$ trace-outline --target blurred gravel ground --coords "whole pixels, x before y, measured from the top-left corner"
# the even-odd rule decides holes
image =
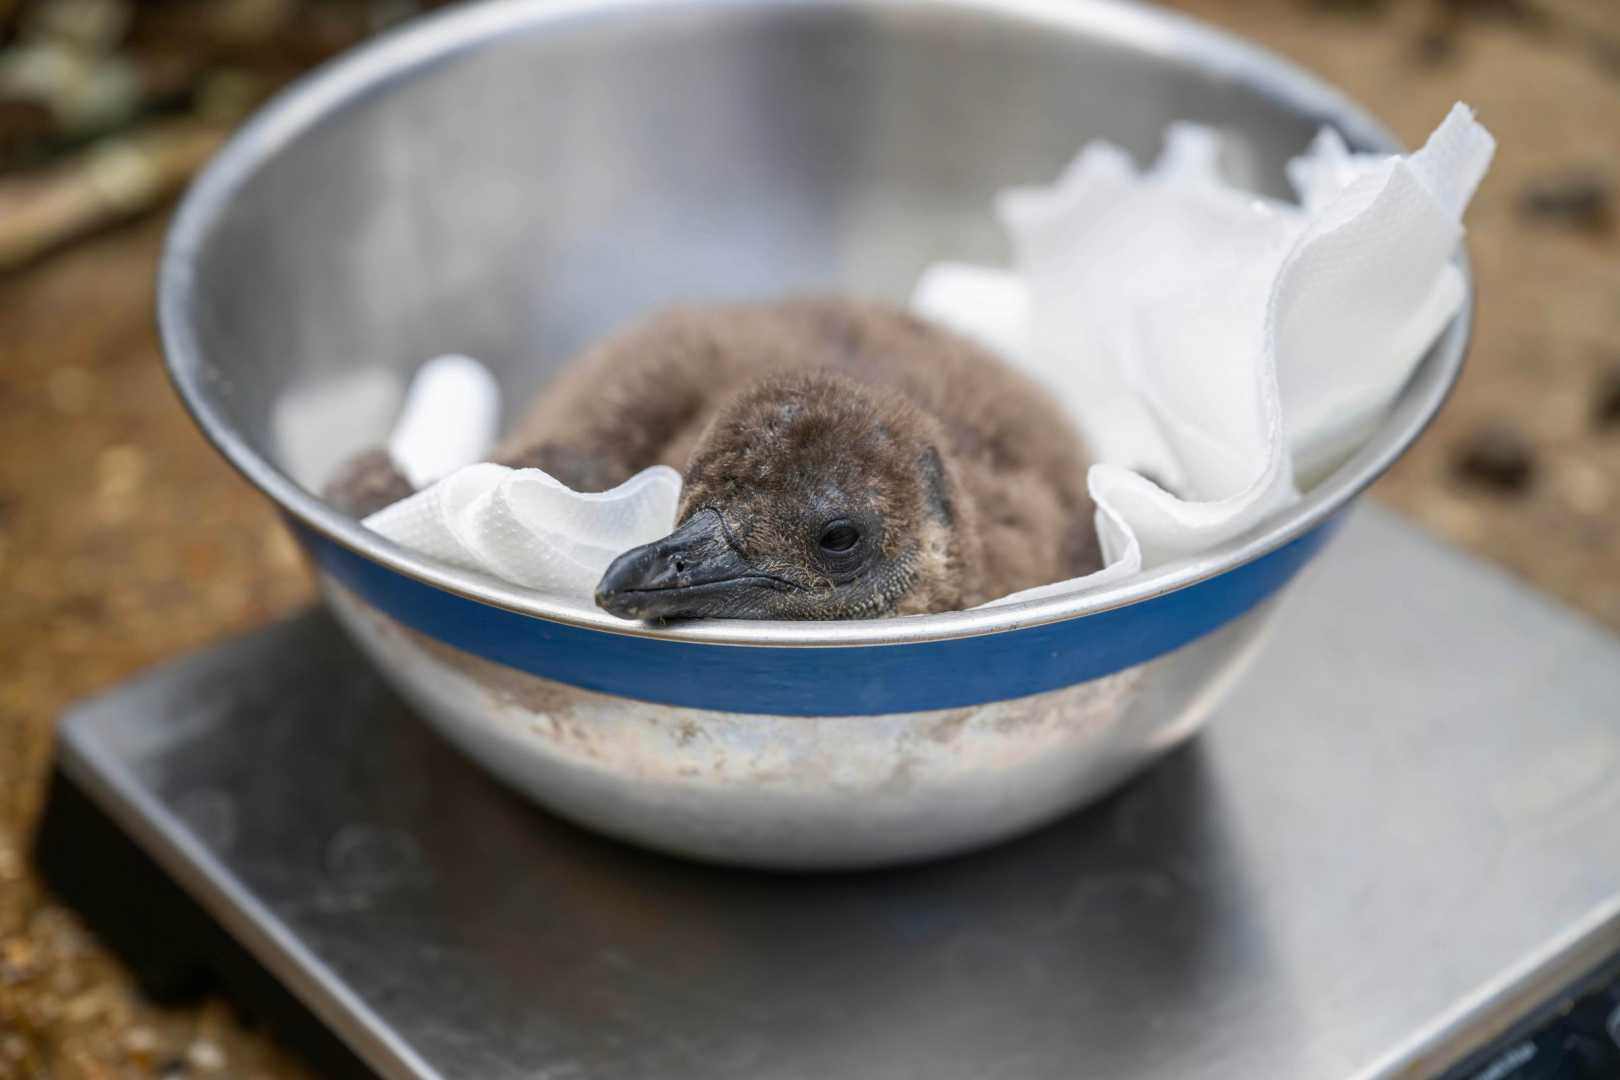
[[[1620,630],[1620,5],[1602,0],[1452,0],[1439,4],[1186,0],[1176,6],[1268,45],[1346,89],[1412,146],[1421,141],[1455,100],[1469,101],[1499,140],[1498,156],[1467,215],[1479,296],[1473,348],[1457,391],[1431,430],[1376,489],[1378,495],[1458,543],[1490,557],[1610,626]]]
[[[93,219],[88,237],[0,276],[0,1078],[294,1077],[298,1069],[221,1004],[165,1011],[140,1001],[125,975],[40,888],[26,861],[47,764],[52,720],[67,703],[161,659],[298,608],[312,593],[294,548],[268,509],[205,445],[167,388],[152,327],[152,273],[165,213],[113,228]],[[1257,40],[1319,72],[1365,102],[1410,144],[1422,139],[1457,98],[1474,103],[1503,148],[1469,215],[1470,242],[1481,287],[1476,343],[1459,391],[1429,434],[1377,489],[1380,497],[1620,630],[1620,18],[1620,5],[1600,0],[1440,0],[1429,2],[1186,0],[1176,6]],[[128,105],[115,125],[210,120],[356,33],[354,14],[322,0],[229,0],[237,22],[211,32],[211,68],[168,83],[168,105]],[[97,144],[93,109],[78,143],[50,145],[51,123],[0,96],[1,208],[9,170],[70,169],[74,153]],[[220,45],[315,12],[273,52],[282,68],[256,69]],[[181,19],[148,31],[160,43],[195,30]],[[199,80],[224,73],[224,89],[200,95]],[[140,8],[184,14],[185,3],[167,0]],[[0,0],[0,27],[18,4]]]

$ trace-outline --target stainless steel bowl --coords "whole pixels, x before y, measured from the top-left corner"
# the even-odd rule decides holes
[[[1000,187],[1051,178],[1085,140],[1105,136],[1146,157],[1176,118],[1214,124],[1229,135],[1228,168],[1260,190],[1283,192],[1282,164],[1327,123],[1363,149],[1393,149],[1381,127],[1336,92],[1274,57],[1172,14],[1122,4],[1073,0],[678,0],[516,0],[457,9],[387,36],[316,73],[272,102],[221,154],[185,199],[161,268],[160,319],[175,383],[203,429],[238,468],[282,507],[313,557],[334,611],[391,682],[453,743],[548,808],[607,833],[706,859],[785,867],[849,867],[934,856],[1014,835],[1095,797],[1194,731],[1256,645],[1272,598],[1327,537],[1336,515],[1418,435],[1459,373],[1469,320],[1460,317],[1425,360],[1374,439],[1286,513],[1222,547],[1104,592],[945,615],[834,624],[720,622],[663,628],[621,622],[586,604],[519,591],[434,562],[371,534],[311,494],[325,471],[358,446],[382,440],[405,375],[430,355],[461,350],[486,360],[516,403],[579,347],[626,320],[669,301],[836,289],[903,299],[922,266],[939,257],[1003,258],[989,200]]]

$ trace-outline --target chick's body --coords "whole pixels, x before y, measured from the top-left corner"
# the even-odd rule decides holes
[[[642,321],[596,345],[545,387],[496,452],[505,464],[539,466],[578,490],[604,490],[659,462],[687,474],[680,519],[715,504],[733,537],[746,533],[761,511],[740,518],[725,511],[727,489],[770,487],[783,470],[833,475],[859,468],[843,485],[873,487],[886,520],[885,549],[920,540],[927,523],[885,492],[922,467],[904,447],[937,440],[941,504],[949,536],[933,541],[933,567],[925,551],[884,584],[836,601],[804,601],[775,613],[786,617],[821,618],[950,610],[1088,572],[1100,563],[1083,446],[1069,421],[1042,389],[963,338],[890,307],[843,299],[677,308]],[[820,440],[790,430],[806,404],[815,404],[828,429]]]

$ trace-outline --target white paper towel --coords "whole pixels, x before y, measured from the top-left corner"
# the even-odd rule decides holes
[[[1124,152],[1106,142],[1089,144],[1052,187],[1005,192],[998,207],[1016,252],[1012,271],[946,263],[929,269],[919,282],[912,304],[918,312],[979,340],[1048,386],[1075,416],[1098,461],[1088,474],[1106,566],[1096,574],[1003,597],[997,604],[1107,584],[1234,537],[1298,496],[1296,477],[1313,478],[1332,466],[1372,430],[1422,355],[1462,303],[1463,279],[1451,259],[1462,233],[1459,218],[1495,150],[1491,136],[1459,104],[1421,150],[1407,157],[1355,155],[1326,130],[1287,171],[1300,199],[1298,206],[1239,191],[1218,174],[1219,136],[1194,124],[1173,126],[1158,162],[1140,173]],[[680,476],[664,466],[645,471],[609,493],[577,494],[541,471],[474,463],[365,521],[379,533],[424,553],[531,588],[587,598],[613,556],[671,531],[680,491]],[[437,445],[432,432],[456,419],[448,396],[425,393],[413,440]],[[424,476],[466,463],[466,440],[411,467]]]
[[[481,363],[461,355],[444,355],[430,361],[417,371],[387,446],[390,458],[413,487],[421,488],[487,456],[499,431],[500,395],[498,383]]]
[[[1140,174],[1121,150],[1103,143],[1088,146],[1053,187],[1005,193],[999,209],[1014,244],[1015,270],[935,267],[920,282],[913,304],[919,312],[990,344],[1051,388],[1075,415],[1099,460],[1088,476],[1107,568],[1103,575],[1019,593],[994,604],[1107,583],[1233,538],[1299,496],[1295,477],[1315,478],[1371,432],[1435,336],[1458,311],[1465,289],[1451,258],[1461,237],[1460,215],[1489,164],[1495,141],[1459,104],[1421,150],[1407,157],[1353,156],[1327,131],[1288,169],[1300,206],[1262,198],[1229,187],[1216,171],[1217,135],[1182,124],[1170,130],[1159,162]]]
[[[588,598],[610,562],[622,552],[666,535],[674,526],[682,478],[675,470],[661,466],[642,471],[623,484],[604,493],[578,493],[538,469],[513,469],[493,464],[473,464],[458,470],[444,480],[366,518],[364,524],[400,544],[450,564],[476,570],[533,589]]]

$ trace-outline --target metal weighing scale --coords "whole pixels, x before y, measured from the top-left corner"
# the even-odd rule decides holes
[[[880,873],[782,877],[685,864],[596,838],[537,811],[451,751],[391,697],[325,616],[314,612],[155,671],[73,711],[61,728],[57,776],[36,854],[47,877],[162,996],[216,982],[307,1054],[320,1074],[491,1080],[714,1080],[1220,1077],[1265,1080],[1439,1075],[1476,1080],[1620,1077],[1620,640],[1383,512],[1365,507],[1285,602],[1263,656],[1202,735],[1099,805],[1020,841],[968,857]]]

